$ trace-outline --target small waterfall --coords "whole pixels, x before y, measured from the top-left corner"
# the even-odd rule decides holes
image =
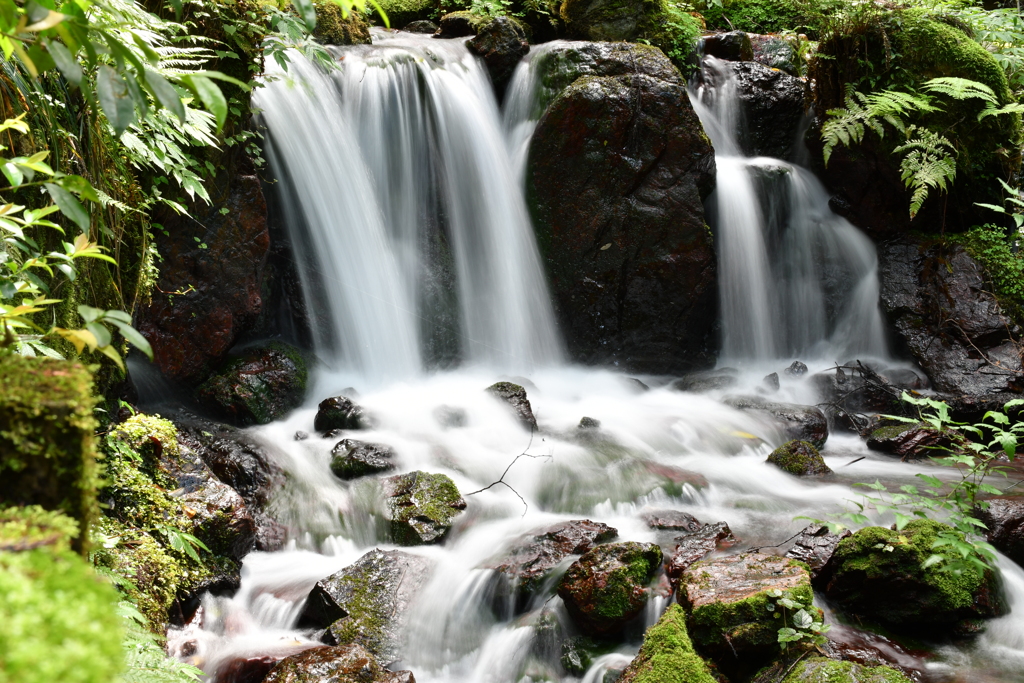
[[[369,382],[410,377],[431,366],[466,362],[509,371],[523,371],[560,361],[561,348],[524,198],[506,147],[500,115],[486,72],[461,41],[443,41],[408,33],[396,37],[377,32],[374,45],[332,49],[341,67],[329,74],[293,52],[287,72],[277,69],[255,98],[269,132],[268,157],[280,185],[281,203],[293,237],[320,356],[337,370],[361,373]]]
[[[702,77],[691,84],[690,98],[716,149],[717,186],[709,206],[717,236],[723,340],[720,362],[739,365],[795,357],[843,362],[853,357],[887,357],[883,320],[878,305],[877,253],[869,239],[847,221],[830,210],[826,191],[810,170],[780,159],[744,156],[738,140],[745,124],[736,82],[728,64],[709,56],[704,60]]]

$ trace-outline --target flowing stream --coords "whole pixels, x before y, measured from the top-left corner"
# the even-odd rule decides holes
[[[648,607],[620,643],[595,660],[582,679],[565,674],[537,625],[554,617],[564,638],[577,633],[557,596],[537,601],[518,617],[497,616],[489,606],[490,570],[481,568],[521,534],[562,520],[593,519],[617,528],[619,539],[658,542],[671,553],[673,534],[649,529],[640,516],[645,510],[682,509],[704,522],[726,521],[745,547],[778,545],[805,525],[796,516],[824,517],[854,495],[851,483],[876,479],[909,483],[919,468],[875,455],[856,437],[832,436],[822,454],[837,474],[828,481],[797,479],[764,462],[784,438],[774,424],[703,395],[673,391],[656,377],[647,391],[617,372],[564,365],[520,182],[530,132],[539,114],[538,76],[526,60],[509,88],[504,122],[484,72],[461,42],[376,32],[374,45],[337,51],[342,69],[328,75],[294,55],[290,69],[257,94],[271,142],[269,151],[298,255],[323,365],[308,404],[282,421],[250,430],[289,475],[270,512],[290,530],[291,540],[282,552],[249,554],[243,565],[241,589],[232,597],[204,596],[200,620],[169,634],[169,648],[218,680],[238,658],[281,657],[315,645],[314,634],[295,626],[304,599],[315,582],[352,563],[373,547],[392,548],[380,534],[381,503],[374,478],[343,482],[330,474],[330,452],[338,437],[295,440],[297,430],[311,432],[316,403],[351,384],[378,424],[354,437],[394,447],[401,472],[420,470],[447,474],[469,502],[444,544],[404,549],[426,558],[434,568],[409,613],[402,658],[390,668],[411,668],[419,682],[516,683],[550,680],[602,683],[636,654],[644,628],[655,622],[670,600],[663,588],[652,588]],[[781,370],[786,355],[885,354],[872,245],[850,225],[828,211],[823,189],[807,170],[775,159],[744,159],[733,144],[727,83],[694,92],[694,101],[717,147],[726,358]],[[1009,562],[1003,566],[1014,609],[973,646],[946,647],[919,664],[939,680],[967,680],[983,669],[1021,681],[1024,572]],[[522,374],[540,429],[533,436],[485,387],[513,372]],[[788,218],[772,223],[766,216],[758,179],[765,175],[789,205]],[[783,375],[778,400],[814,403],[809,383]],[[442,405],[466,411],[463,426],[442,426],[434,415]],[[584,434],[578,426],[583,416],[599,419],[600,429]],[[820,277],[826,265],[837,273],[831,285]],[[447,363],[459,368],[427,371]]]

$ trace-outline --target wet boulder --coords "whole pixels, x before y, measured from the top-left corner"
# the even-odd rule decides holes
[[[345,396],[337,396],[323,400],[318,406],[318,410],[314,419],[314,429],[322,434],[335,430],[352,430],[367,429],[372,426],[372,420],[364,408],[355,403],[349,398]]]
[[[737,384],[737,378],[733,373],[718,371],[707,371],[703,372],[690,373],[672,383],[671,388],[676,391],[703,393],[718,390],[727,389]]]
[[[365,648],[383,663],[390,663],[400,659],[401,634],[407,615],[409,604],[426,583],[432,567],[429,561],[420,556],[400,551],[383,551],[375,549],[361,557],[357,562],[318,582],[310,592],[299,620],[300,627],[326,629],[324,639],[335,645],[355,644]]]
[[[657,510],[641,515],[648,527],[659,530],[687,533],[692,533],[701,529],[704,525],[692,515],[683,511],[673,510]]]
[[[689,101],[684,80],[661,50],[643,45],[616,43],[565,43],[536,60],[543,88],[542,101],[547,107],[530,142],[527,170],[527,194],[559,319],[572,359],[589,364],[611,364],[638,372],[679,373],[710,364],[716,290],[713,241],[705,226],[703,201],[714,188],[714,152]]]
[[[823,657],[811,657],[798,661],[789,668],[789,673],[779,679],[780,683],[817,683],[821,681],[834,681],[842,683],[914,683],[911,679],[898,670],[885,666],[865,666],[852,662],[835,660]]]
[[[752,45],[752,57],[750,61],[754,61],[770,68],[779,70],[791,76],[799,76],[799,58],[790,42],[777,36],[769,35],[748,34]]]
[[[456,516],[466,507],[466,503],[452,480],[445,475],[417,471],[386,478],[382,480],[387,519],[392,539],[397,544],[406,546],[440,543],[450,530]]]
[[[818,451],[813,445],[804,441],[792,440],[775,449],[768,457],[767,462],[790,474],[797,476],[818,476],[832,474],[832,470],[827,465]]]
[[[988,500],[988,507],[975,509],[975,516],[987,526],[986,536],[988,541],[997,549],[1018,564],[1024,566],[1024,500],[1018,499],[1000,499]]]
[[[754,59],[753,47],[750,36],[742,31],[733,31],[708,35],[702,37],[704,55],[718,58],[723,60],[739,62],[748,62]]]
[[[482,59],[487,69],[497,93],[502,94],[520,60],[529,52],[528,34],[526,28],[514,18],[499,15],[479,28],[475,36],[467,42],[468,49]]]
[[[922,422],[923,423],[901,423],[885,425],[872,431],[866,440],[866,444],[869,449],[900,457],[903,460],[921,459],[941,454],[935,449],[945,449],[953,447],[953,440],[950,435]]]
[[[805,441],[816,448],[822,448],[827,440],[829,434],[827,421],[823,412],[817,407],[766,401],[760,397],[728,397],[724,402],[733,407],[742,410],[750,410],[769,415],[777,421],[791,440]]]
[[[553,571],[570,555],[581,555],[617,537],[617,530],[604,524],[587,520],[573,520],[559,523],[527,534],[516,541],[504,557],[485,566],[495,570],[503,577],[503,581],[495,588],[496,598],[499,602],[511,601],[515,612],[525,609],[529,600],[538,593]]]
[[[439,21],[439,27],[433,37],[444,39],[475,36],[482,27],[491,21],[490,17],[468,11],[457,11],[443,15]]]
[[[775,595],[790,595],[794,601],[809,606],[813,598],[809,572],[799,563],[790,559],[757,552],[748,552],[698,562],[684,571],[680,578],[676,599],[687,609],[689,633],[698,652],[711,658],[727,674],[741,672],[751,673],[777,654],[779,621],[774,617],[782,607],[776,605]]]
[[[826,525],[810,524],[802,530],[796,539],[793,546],[786,552],[786,556],[804,563],[810,569],[812,581],[816,581],[823,570],[831,559],[839,543],[852,534],[849,530],[845,530],[840,534],[831,533]]]
[[[427,20],[415,20],[405,25],[402,30],[415,33],[432,34],[436,32],[439,27],[434,22]]]
[[[230,487],[214,479],[211,474],[211,478],[200,485],[188,485],[171,494],[183,504],[186,513],[191,516],[192,534],[202,541],[216,555],[221,555],[239,561],[256,546],[257,524],[241,496]]]
[[[221,664],[215,671],[213,678],[217,683],[262,683],[281,659],[269,656],[254,656],[252,657],[238,657]]]
[[[238,425],[265,424],[281,418],[301,404],[305,396],[308,373],[305,357],[299,350],[280,342],[273,342],[265,346],[249,348],[227,362],[220,370],[197,389],[196,397],[200,405],[217,417]]]
[[[608,635],[617,633],[643,610],[649,600],[646,586],[662,562],[662,551],[656,544],[626,542],[598,546],[586,553],[569,567],[558,586],[558,592],[574,622],[588,635]]]
[[[315,647],[284,659],[279,662],[264,679],[264,683],[415,683],[411,673],[407,671],[393,672],[384,669],[369,651],[358,645],[345,645],[337,647]]]
[[[374,474],[390,471],[396,468],[396,453],[391,447],[383,444],[365,442],[352,439],[344,439],[336,444],[331,451],[330,469],[334,475],[343,480],[353,479]]]
[[[848,613],[879,623],[898,631],[948,633],[961,626],[961,622],[997,616],[1001,612],[994,574],[990,571],[983,573],[974,568],[965,569],[959,576],[941,570],[939,566],[921,567],[934,552],[932,545],[941,533],[957,533],[951,527],[929,520],[919,519],[911,522],[900,532],[881,527],[866,527],[840,542],[825,572],[824,591],[828,598]]]
[[[928,376],[935,389],[959,395],[980,395],[1020,391],[1024,369],[1015,339],[1020,339],[1021,330],[1002,310],[986,283],[983,267],[960,246],[927,245],[908,238],[879,245],[880,300],[890,322],[910,353]]]
[[[670,559],[665,563],[665,572],[675,589],[683,572],[692,565],[718,549],[729,547],[737,542],[728,525],[724,522],[706,524],[691,532],[686,533],[674,539],[677,544]]]
[[[702,658],[696,653],[687,631],[686,614],[680,605],[674,604],[667,609],[656,624],[646,631],[640,651],[618,679],[618,683],[643,683],[653,681],[682,681],[686,683],[713,683],[717,681]]]
[[[537,429],[537,423],[525,389],[521,386],[507,381],[502,381],[489,386],[486,391],[510,406],[523,426],[532,432]]]

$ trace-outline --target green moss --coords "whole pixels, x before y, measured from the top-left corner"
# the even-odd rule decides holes
[[[367,23],[361,15],[355,12],[349,12],[348,16],[344,16],[340,5],[333,2],[316,0],[314,4],[316,9],[317,21],[314,35],[320,42],[331,45],[346,45],[369,44],[371,41]]]
[[[24,507],[11,507],[0,509],[0,551],[11,551],[28,550],[40,547],[46,547],[56,550],[69,550],[72,539],[78,536],[79,526],[74,520],[59,512],[46,510],[39,506],[26,506]]]
[[[869,438],[880,440],[887,440],[895,438],[902,434],[919,426],[911,423],[902,423],[882,427],[872,432]]]
[[[621,683],[714,683],[716,679],[711,674],[706,664],[695,652],[687,631],[685,612],[679,604],[672,604],[658,622],[647,630],[639,653],[620,678]]]
[[[768,457],[767,462],[774,465],[791,474],[798,476],[822,474],[830,474],[831,470],[824,462],[816,448],[810,443],[793,439],[776,449]]]
[[[83,559],[65,550],[40,549],[24,552],[0,552],[0,683],[110,683],[123,669],[121,646],[122,626],[115,610],[118,597],[112,586],[98,577]]]
[[[90,373],[80,364],[54,360],[16,356],[0,356],[0,386],[4,387],[0,400],[0,499],[9,504],[35,504],[51,510],[60,510],[78,522],[81,534],[74,544],[77,549],[84,549],[90,524],[97,514],[96,491],[98,481],[95,457],[92,379]]]
[[[385,13],[392,28],[401,28],[413,21],[425,19],[435,18],[435,4],[433,0],[380,0],[379,5]],[[369,21],[379,24],[383,23],[378,13],[372,10],[369,14]]]
[[[700,11],[706,22],[708,29],[728,31],[739,30],[751,33],[765,34],[786,31],[806,32],[813,40],[826,25],[829,15],[845,8],[843,0],[725,0],[720,6],[709,2]]]
[[[781,683],[911,683],[910,679],[898,671],[884,666],[870,667],[847,661],[838,661],[821,657],[815,657],[800,661]]]
[[[385,481],[391,495],[387,498],[388,516],[393,541],[401,545],[416,545],[443,541],[454,519],[466,505],[454,482],[448,476],[418,471],[389,478]]]
[[[994,225],[975,226],[964,234],[951,236],[950,240],[963,246],[969,254],[982,265],[991,284],[991,288],[1004,312],[1019,324],[1024,324],[1024,252],[1013,253],[1005,228]]]

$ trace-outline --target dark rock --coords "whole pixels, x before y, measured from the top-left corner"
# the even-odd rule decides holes
[[[449,428],[457,428],[466,426],[468,419],[467,413],[464,409],[445,405],[440,405],[432,413],[435,419],[442,427]]]
[[[625,378],[627,383],[638,393],[643,393],[649,391],[650,387],[646,384],[640,380],[636,378],[628,377],[630,378]]]
[[[831,659],[851,662],[866,667],[886,666],[900,672],[912,681],[930,681],[928,674],[928,660],[934,656],[926,651],[912,651],[884,636],[846,624],[834,623],[826,635],[827,641],[821,648],[825,655]]]
[[[785,374],[796,377],[800,377],[806,375],[808,371],[808,367],[803,363],[797,360],[784,370]]]
[[[279,659],[269,656],[242,657],[231,660],[218,667],[214,680],[218,683],[262,683],[270,672],[278,663]]]
[[[531,404],[523,387],[503,380],[494,384],[487,388],[488,392],[511,406],[522,425],[531,431],[537,430],[537,423],[533,413]]]
[[[458,11],[443,15],[439,21],[439,27],[433,37],[445,39],[463,37],[476,35],[480,28],[490,21],[490,17],[473,13],[469,11]]]
[[[660,5],[640,0],[627,0],[623,2],[610,2],[606,0],[567,0],[560,6],[558,14],[565,23],[568,34],[572,37],[593,41],[634,41],[645,36],[657,39],[655,35],[668,19]]]
[[[833,534],[825,525],[811,524],[802,530],[797,537],[793,546],[786,553],[786,557],[800,561],[806,564],[810,570],[812,581],[816,582],[819,576],[832,557],[839,542],[851,535],[850,530],[845,530],[840,534]]]
[[[752,47],[752,60],[770,68],[779,70],[791,76],[799,76],[798,57],[792,45],[788,41],[773,35],[766,35],[748,34]]]
[[[660,50],[642,45],[615,43],[566,43],[535,60],[549,104],[531,140],[527,173],[528,196],[560,323],[573,359],[588,364],[614,364],[640,372],[679,373],[710,364],[716,295],[715,260],[711,236],[705,228],[703,203],[714,185],[714,155],[676,69]]]
[[[440,543],[450,530],[456,516],[467,506],[453,481],[445,475],[417,471],[382,479],[386,505],[386,513],[393,541],[401,545],[415,545]]]
[[[642,517],[649,527],[655,529],[689,533],[696,532],[704,526],[693,516],[685,512],[674,510],[660,510],[644,514]]]
[[[366,649],[357,645],[346,645],[337,647],[316,647],[286,658],[279,662],[265,679],[264,683],[397,683],[403,679],[415,683],[410,672],[391,672],[384,669]]]
[[[816,448],[822,448],[828,437],[828,423],[821,410],[812,406],[771,402],[755,397],[729,397],[723,402],[741,410],[752,410],[768,414],[780,422],[790,439],[808,442]]]
[[[301,430],[297,430],[293,438],[297,441],[301,441],[305,440],[309,438],[309,434],[306,432]]]
[[[196,397],[199,403],[217,417],[238,425],[265,424],[280,419],[301,404],[305,395],[308,372],[303,354],[296,349],[280,342],[273,342],[265,346],[248,348],[230,361],[196,390]]]
[[[730,388],[737,383],[737,379],[733,374],[713,372],[701,372],[690,374],[673,382],[670,387],[676,391],[680,391],[700,393]]]
[[[468,41],[467,46],[471,52],[479,56],[484,62],[490,75],[492,83],[499,94],[503,93],[518,63],[529,51],[528,35],[523,25],[513,18],[505,16],[499,16],[480,27],[475,37]]]
[[[983,267],[958,245],[944,247],[919,244],[909,239],[881,244],[879,251],[880,296],[883,307],[898,334],[915,360],[927,374],[935,389],[955,394],[980,395],[1021,391],[1022,364],[1019,347],[1014,340],[1020,337],[1021,331],[1009,317],[1004,314],[994,296],[987,291]]]
[[[763,384],[769,391],[774,392],[780,390],[780,379],[778,373],[774,372],[763,378]]]
[[[562,641],[560,662],[565,671],[571,675],[582,678],[593,662],[593,655],[598,646],[593,640],[585,636],[575,636]]]
[[[402,30],[409,32],[429,34],[435,33],[439,27],[434,22],[427,20],[416,20],[404,26]]]
[[[208,185],[212,202],[207,204],[198,199],[189,203],[187,215],[160,208],[152,218],[165,228],[157,233],[156,245],[162,258],[159,277],[151,303],[139,312],[136,327],[152,344],[156,365],[167,378],[193,386],[201,383],[224,358],[233,345],[256,321],[262,309],[261,287],[264,267],[270,247],[266,204],[257,175],[238,175]]]
[[[199,486],[184,487],[172,493],[184,506],[192,525],[192,534],[202,541],[214,555],[221,555],[239,561],[256,546],[257,523],[241,496],[232,488],[216,480],[210,480]]]
[[[332,456],[330,463],[330,467],[333,474],[343,480],[352,479],[393,470],[396,468],[395,458],[396,454],[392,448],[384,444],[370,443],[349,439],[344,439],[334,446],[331,452]]]
[[[335,644],[355,644],[364,647],[383,662],[388,664],[400,659],[401,633],[407,617],[408,606],[426,583],[432,568],[430,562],[423,557],[400,551],[383,551],[375,549],[361,557],[357,562],[318,582],[309,594],[299,621],[301,627],[328,629],[324,636]]]
[[[583,632],[590,635],[604,635],[617,633],[644,609],[649,597],[645,587],[662,562],[662,551],[657,545],[632,542],[625,542],[599,546],[589,551],[569,567],[558,586],[558,594],[563,600],[570,615]]]
[[[922,564],[934,552],[931,546],[941,531],[952,531],[950,527],[928,520],[918,519],[911,522],[900,532],[880,527],[866,527],[840,542],[827,569],[828,577],[824,587],[825,595],[847,612],[882,624],[894,630],[937,634],[953,632],[961,621],[997,616],[1002,611],[993,573],[989,571],[983,574],[974,568],[967,568],[958,576],[942,571],[937,565],[922,569]]]
[[[665,565],[666,574],[675,589],[683,572],[692,565],[718,549],[729,547],[737,542],[728,525],[724,522],[706,524],[693,531],[680,536],[675,539],[677,545],[670,560]]]
[[[775,449],[769,456],[766,461],[793,475],[800,476],[818,476],[832,474],[832,470],[827,465],[818,451],[813,445],[803,441],[790,441]]]
[[[1024,500],[1000,498],[989,500],[987,508],[976,508],[974,515],[987,526],[986,536],[989,543],[1012,560],[1018,564],[1024,566]]]
[[[348,430],[366,429],[371,427],[371,420],[365,410],[350,399],[343,396],[338,396],[326,399],[318,405],[318,411],[314,420],[314,428],[317,432],[325,433],[335,429]]]
[[[728,61],[741,62],[749,62],[754,60],[753,46],[749,35],[742,31],[734,31],[702,36],[704,56],[711,56]]]
[[[938,449],[948,449],[953,447],[954,442],[951,435],[938,430],[925,423],[899,423],[884,426],[872,431],[866,442],[869,449],[897,456],[904,460],[922,459],[942,454]]]
[[[584,416],[581,419],[578,425],[578,429],[583,430],[595,430],[600,428],[601,422],[597,419]]]

